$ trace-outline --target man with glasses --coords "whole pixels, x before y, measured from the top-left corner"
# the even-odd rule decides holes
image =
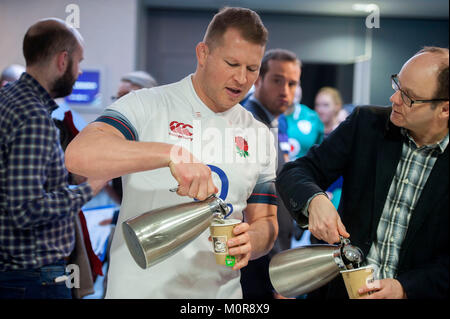
[[[448,99],[444,98],[437,98],[425,100],[415,99],[411,98],[406,92],[402,90],[399,83],[398,74],[393,74],[395,75],[391,75],[391,84],[394,91],[400,91],[400,94],[402,99],[404,103],[410,107],[412,107],[414,103],[417,104],[423,103],[440,102],[448,101]]]
[[[448,200],[449,161],[448,143],[449,101],[448,97],[449,65],[449,49],[434,47],[425,47],[406,62],[398,74],[392,76],[393,94],[390,99],[392,107],[357,107],[352,113],[321,145],[313,147],[306,156],[285,165],[276,182],[281,196],[293,216],[300,224],[307,225],[314,236],[329,243],[339,242],[339,236],[350,238],[351,242],[362,249],[368,264],[376,264],[378,280],[370,287],[361,287],[359,293],[371,292],[366,298],[448,298],[449,275]],[[310,297],[335,298],[346,298],[347,294],[340,275],[328,285],[310,294]],[[337,211],[323,192],[341,174],[344,180],[341,204]]]

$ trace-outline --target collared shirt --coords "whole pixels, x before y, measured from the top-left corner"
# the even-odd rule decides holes
[[[413,213],[419,198],[438,156],[443,153],[448,145],[449,139],[448,133],[438,144],[428,145],[419,148],[404,128],[401,133],[406,136],[402,148],[402,153],[401,158],[397,166],[395,175],[391,184],[378,226],[377,231],[377,239],[372,245],[367,257],[368,263],[375,264],[378,268],[378,279],[391,278],[396,278],[400,251],[404,239],[408,229],[410,218]]]
[[[0,90],[0,243],[0,271],[38,268],[44,265],[53,263],[69,255],[74,248],[74,217],[84,203],[92,197],[92,189],[86,182],[75,188],[68,188],[68,173],[64,165],[64,155],[60,145],[59,134],[50,114],[57,106],[45,89],[29,74],[23,73],[19,80],[8,85]]]

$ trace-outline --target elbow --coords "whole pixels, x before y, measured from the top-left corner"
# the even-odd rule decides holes
[[[87,176],[86,171],[87,165],[87,161],[86,156],[83,156],[83,152],[81,152],[75,147],[74,147],[73,143],[70,143],[67,147],[65,153],[65,165],[68,171],[72,173],[84,176]]]
[[[289,168],[287,166],[291,163],[286,163],[278,174],[275,180],[275,186],[278,192],[282,191],[284,187],[283,187],[286,182],[286,181],[285,177],[289,175],[286,175]]]

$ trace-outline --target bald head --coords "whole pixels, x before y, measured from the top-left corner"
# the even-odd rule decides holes
[[[23,52],[27,67],[39,64],[45,65],[50,61],[52,57],[61,52],[67,51],[70,56],[83,41],[81,36],[77,30],[69,26],[62,20],[55,18],[48,18],[39,21],[30,27],[25,35],[23,43]]]
[[[433,73],[433,78],[437,81],[436,89],[433,95],[433,98],[438,99],[449,99],[449,49],[440,47],[426,46],[415,54],[410,60],[412,60],[415,58],[419,58],[427,62],[429,66],[429,71]]]

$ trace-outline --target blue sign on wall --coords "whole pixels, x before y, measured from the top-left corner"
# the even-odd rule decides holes
[[[74,85],[71,95],[66,97],[66,101],[67,103],[83,105],[96,105],[100,103],[100,71],[96,70],[86,70],[80,75]]]

